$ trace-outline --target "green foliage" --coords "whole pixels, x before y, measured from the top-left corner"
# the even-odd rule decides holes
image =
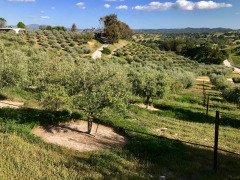
[[[234,83],[240,83],[240,77],[234,77],[232,78]]]
[[[42,102],[45,108],[45,109],[52,110],[60,110],[58,109],[63,108],[68,105],[69,97],[66,92],[64,87],[56,84],[52,85],[50,84],[42,94]]]
[[[132,33],[133,33],[131,29],[130,29],[128,25],[122,22],[117,19],[117,15],[115,14],[110,14],[110,15],[100,18],[100,22],[101,20],[104,24],[105,32],[106,36],[108,39],[109,43],[113,44],[114,43],[118,43],[119,40],[122,39],[130,40],[132,37]]]
[[[46,25],[46,30],[52,30],[53,29],[52,26],[48,25],[47,27]]]
[[[17,25],[18,28],[23,28],[24,29],[26,27],[24,23],[23,22],[19,22]]]
[[[226,77],[213,74],[210,78],[212,83],[217,89],[222,91],[223,98],[229,102],[237,104],[239,107],[240,105],[240,86],[238,85],[236,85],[227,80],[226,81]]]
[[[103,49],[102,53],[107,55],[111,54],[111,53],[110,49],[107,48],[103,48]]]
[[[223,90],[227,89],[227,88],[232,86],[233,84],[229,81],[226,80],[226,77],[225,77],[221,75],[218,75],[214,74],[210,76],[210,79],[213,85],[215,85],[215,87],[219,90]]]
[[[240,86],[238,85],[234,86],[227,87],[226,89],[224,89],[222,93],[223,93],[223,95],[224,99],[225,99],[229,102],[233,103],[238,104],[239,107],[240,105]]]
[[[132,74],[131,80],[133,85],[133,90],[134,94],[138,95],[141,97],[147,98],[147,105],[149,102],[150,98],[159,97],[157,98],[162,98],[166,96],[169,90],[169,83],[167,75],[163,72],[160,72],[144,68],[145,69],[140,69]]]
[[[40,25],[39,28],[39,30],[45,30],[46,28],[46,26],[42,25]]]

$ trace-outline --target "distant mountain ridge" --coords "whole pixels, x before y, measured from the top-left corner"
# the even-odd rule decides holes
[[[225,32],[234,31],[238,31],[240,30],[235,30],[228,28],[220,28],[222,27],[216,28],[193,28],[187,27],[189,28],[175,29],[132,29],[136,32],[154,33],[164,33],[168,34],[169,32],[169,34],[180,33],[201,33],[218,32]]]
[[[26,29],[31,30],[31,29],[36,30],[38,30],[40,25],[38,24],[29,24],[31,25],[26,25]]]

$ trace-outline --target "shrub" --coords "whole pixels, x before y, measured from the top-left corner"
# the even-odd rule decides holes
[[[90,49],[85,46],[82,48],[84,52],[84,54],[88,54],[92,51]]]
[[[61,46],[60,45],[55,43],[55,44],[52,45],[52,47],[57,49],[60,50],[61,48]]]
[[[103,49],[102,53],[107,55],[111,54],[111,51],[107,48],[103,48]]]
[[[234,77],[232,78],[234,83],[240,83],[240,77]]]
[[[226,88],[223,92],[223,95],[224,99],[225,99],[229,102],[237,104],[240,106],[240,86],[234,86]]]
[[[215,85],[216,89],[220,90],[224,90],[232,86],[233,84],[229,81],[227,81],[225,77],[221,75],[218,75],[214,74],[210,76],[210,79],[213,85]]]
[[[75,45],[75,42],[72,41],[68,44],[72,47],[76,46]]]

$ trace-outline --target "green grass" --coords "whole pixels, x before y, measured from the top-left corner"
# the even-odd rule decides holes
[[[234,65],[240,67],[240,56],[232,55],[231,56],[231,61],[233,64]]]
[[[111,52],[116,48],[124,44],[128,44],[130,42],[126,40],[119,40],[119,42],[118,43],[110,44],[108,47],[108,48]]]
[[[100,119],[101,123],[114,127],[117,132],[122,133],[128,137],[129,142],[123,149],[104,150],[82,153],[69,149],[55,145],[46,143],[31,133],[31,129],[42,124],[54,124],[61,122],[69,121],[75,118],[82,119],[84,115],[80,113],[77,118],[66,111],[60,111],[54,112],[37,109],[11,109],[5,108],[0,110],[0,179],[47,179],[51,177],[55,179],[153,179],[157,179],[162,175],[167,176],[167,179],[239,179],[240,157],[225,153],[219,151],[219,170],[217,175],[213,171],[213,153],[212,149],[204,148],[170,140],[177,139],[213,146],[214,130],[214,118],[216,109],[235,114],[239,114],[239,109],[236,109],[236,105],[227,103],[220,98],[220,92],[216,91],[212,85],[208,83],[205,84],[207,93],[211,95],[211,104],[218,104],[210,107],[209,119],[205,120],[205,109],[202,105],[202,90],[201,83],[197,83],[195,87],[189,90],[185,90],[180,94],[171,96],[166,100],[155,99],[153,105],[160,111],[152,111],[139,107],[135,105],[131,105],[129,112],[124,118],[117,114],[112,113],[110,109],[106,109],[105,113]],[[219,147],[228,150],[240,153],[240,136],[239,134],[240,120],[232,117],[221,117],[219,140]],[[1,93],[3,98],[13,97],[27,101],[37,101],[39,98],[37,92],[25,90],[4,89]],[[123,130],[124,128],[150,133],[170,138],[171,139],[160,139]],[[133,103],[143,103],[143,99],[135,98]],[[164,131],[157,131],[161,128],[168,128]],[[192,108],[200,108],[200,110],[196,110]]]

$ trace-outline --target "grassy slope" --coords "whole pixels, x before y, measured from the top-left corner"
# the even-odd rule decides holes
[[[240,157],[224,153],[220,153],[219,158],[219,173],[217,177],[212,171],[212,165],[213,151],[208,149],[198,147],[163,139],[158,140],[147,136],[143,136],[135,133],[124,132],[129,136],[130,140],[129,144],[123,149],[107,150],[84,153],[81,153],[58,146],[45,143],[31,134],[30,132],[33,127],[51,122],[63,121],[67,121],[71,120],[71,116],[65,112],[51,112],[27,109],[23,110],[17,110],[1,109],[0,116],[0,144],[0,178],[6,179],[43,178],[53,177],[59,179],[101,179],[105,178],[128,179],[148,179],[152,174],[156,179],[161,175],[165,175],[170,179],[177,179],[180,177],[190,179],[209,179],[240,178],[239,170],[240,162]],[[130,110],[129,117],[124,120],[117,115],[102,117],[102,122],[115,127],[125,127],[144,132],[148,132],[159,135],[176,139],[191,141],[213,146],[214,124],[214,112],[210,112],[210,118],[205,121],[205,111],[201,104],[202,104],[201,84],[200,83],[190,90],[186,90],[179,95],[173,95],[167,100],[154,100],[154,106],[162,110],[154,112],[132,105]],[[239,120],[232,118],[226,119],[222,118],[220,129],[219,144],[220,147],[231,151],[240,152]],[[37,94],[31,91],[6,89],[1,92],[3,98],[11,98],[21,99],[26,102],[39,100]],[[235,109],[235,105],[224,102],[219,96],[219,92],[215,91],[210,84],[206,84],[209,94],[212,94],[211,103],[218,104],[219,110],[235,114],[239,114],[238,110]],[[157,132],[156,129],[168,127],[164,132]],[[204,110],[192,110],[192,107],[202,108]],[[188,108],[176,108],[176,104]],[[141,99],[135,99],[136,103],[144,101]],[[213,106],[211,110],[216,109]]]
[[[89,41],[87,45],[88,48],[92,50],[91,51],[90,55],[91,55],[98,49],[102,46],[102,44],[96,40],[92,39],[94,40]]]
[[[118,43],[112,44],[109,45],[108,48],[111,52],[116,48],[119,47],[124,44],[128,44],[130,42],[126,40],[120,40]]]
[[[231,55],[230,58],[231,61],[233,65],[240,67],[240,56],[235,55]]]

